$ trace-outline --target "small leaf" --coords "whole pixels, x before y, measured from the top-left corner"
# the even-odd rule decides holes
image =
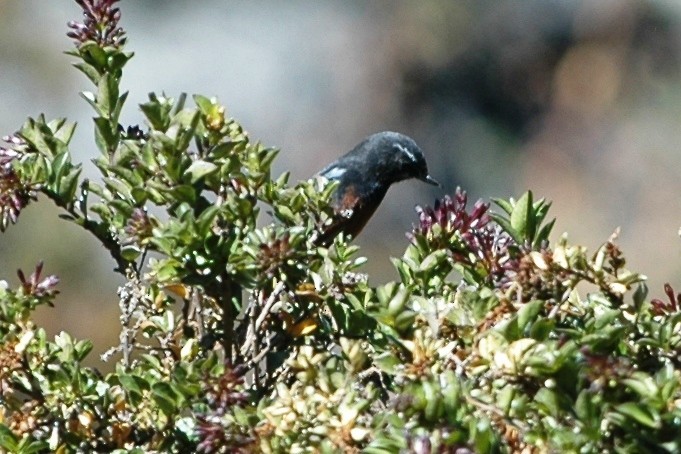
[[[513,210],[513,206],[507,200],[494,198],[493,197],[492,201],[509,215],[511,214]]]
[[[76,128],[77,124],[69,122],[65,122],[56,130],[54,134],[54,138],[59,140],[68,146],[72,138]]]
[[[125,183],[118,179],[114,178],[103,178],[103,180],[108,189],[122,198],[128,200],[132,199],[131,192],[131,188]]]
[[[126,91],[119,97],[115,105],[115,109],[112,112],[110,116],[110,120],[114,123],[118,123],[121,112],[129,93],[129,92]]]
[[[510,223],[513,230],[517,232],[523,240],[531,240],[534,235],[534,222],[533,211],[532,192],[528,190],[516,203],[510,217]]]
[[[549,236],[554,226],[556,219],[554,218],[542,227],[536,237],[535,242],[535,246],[538,247],[542,241],[549,241]]]
[[[558,396],[554,390],[549,389],[545,388],[541,388],[534,396],[534,400],[541,405],[541,412],[556,417],[560,414],[560,401]]]
[[[200,110],[203,115],[209,115],[211,112],[215,103],[210,99],[204,96],[198,94],[193,96],[194,101]]]
[[[170,190],[170,194],[179,202],[184,202],[188,203],[192,206],[196,201],[196,190],[192,186],[188,185],[179,185],[174,187]]]
[[[655,429],[659,429],[661,425],[659,416],[655,410],[634,402],[626,402],[615,407],[616,411],[632,419],[645,426]]]
[[[410,294],[406,287],[400,286],[394,296],[391,298],[387,308],[387,312],[390,316],[394,317],[403,311],[409,298]]]
[[[578,396],[575,405],[575,412],[577,416],[582,422],[586,422],[593,421],[596,417],[596,411],[595,407],[594,396],[587,389],[583,389]]]
[[[132,53],[117,52],[110,55],[108,59],[108,64],[110,72],[114,74],[121,70],[128,61],[132,58],[134,54]]]
[[[8,427],[3,424],[0,424],[0,447],[1,447],[7,450],[7,452],[17,452],[18,444],[18,440],[17,438]]]
[[[115,77],[110,74],[105,74],[100,80],[97,87],[97,97],[96,102],[101,116],[108,119],[112,118],[111,114],[116,107],[118,96],[118,83]]]
[[[235,146],[235,142],[224,142],[217,145],[209,150],[209,155],[214,159],[223,159],[229,157],[233,152]]]
[[[381,370],[389,374],[393,374],[398,366],[402,363],[401,362],[398,357],[394,354],[390,352],[384,352],[374,357],[373,361],[376,366]]]
[[[218,170],[218,166],[212,163],[206,161],[200,160],[196,160],[189,166],[185,172],[186,175],[189,175],[191,184],[196,183],[200,179]]]
[[[637,285],[633,295],[633,301],[635,309],[640,309],[645,301],[647,297],[648,293],[648,286],[642,282]]]
[[[136,244],[125,245],[125,246],[121,247],[121,255],[124,260],[131,262],[137,259],[141,253],[140,249]]]
[[[120,136],[118,129],[112,130],[112,126],[109,120],[103,117],[94,117],[95,129],[95,140],[98,147],[103,154],[107,155],[112,153],[116,150]]]
[[[101,75],[95,67],[85,62],[80,63],[75,63],[73,66],[80,70],[90,81],[96,85],[100,81]]]
[[[90,104],[98,115],[102,115],[101,114],[98,104],[97,106],[96,95],[92,92],[88,91],[80,92],[80,96]]]
[[[444,249],[440,249],[435,251],[430,254],[423,260],[419,266],[418,271],[421,273],[426,273],[433,270],[437,266],[443,262],[447,257],[448,252]]]
[[[52,172],[50,179],[53,183],[57,183],[57,185],[66,171],[67,173],[70,169],[70,156],[68,152],[63,152],[55,157],[51,162]]]
[[[145,115],[152,128],[158,131],[164,132],[168,129],[170,122],[170,112],[172,108],[172,100],[163,97],[159,98],[156,94],[150,93],[149,95],[150,101],[139,106],[142,111]]]
[[[159,382],[152,385],[152,395],[155,402],[158,405],[162,412],[169,416],[176,412],[178,404],[176,394],[168,383]]]
[[[149,384],[143,378],[133,375],[121,374],[117,377],[121,384],[127,391],[136,393],[140,396],[142,396],[143,391],[149,389]]]
[[[659,390],[654,379],[644,372],[634,372],[631,378],[626,378],[621,381],[638,394],[644,399],[651,399],[657,396]]]
[[[535,300],[523,305],[519,310],[517,315],[518,319],[518,328],[520,332],[524,332],[526,326],[535,319],[540,312],[544,305],[544,301],[540,300]]]
[[[89,340],[81,340],[77,341],[74,347],[75,353],[75,359],[79,362],[86,358],[88,354],[89,354],[93,347],[93,343]]]
[[[494,213],[490,213],[491,218],[506,232],[518,243],[522,243],[523,239],[522,235],[512,227],[510,220],[498,214]]]
[[[196,222],[197,226],[197,234],[202,237],[207,235],[211,226],[212,226],[213,221],[219,212],[220,211],[220,207],[216,205],[211,205],[199,215]]]
[[[90,41],[79,47],[80,54],[84,61],[99,69],[102,73],[105,67],[106,69],[107,59],[107,54],[96,42]]]

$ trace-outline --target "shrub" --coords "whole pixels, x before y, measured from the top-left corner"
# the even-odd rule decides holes
[[[72,163],[69,145],[76,124],[63,120],[30,119],[0,148],[0,211],[3,230],[18,220],[21,210],[41,193],[63,210],[62,218],[98,238],[127,282],[120,288],[121,341],[104,356],[116,367],[107,376],[81,364],[92,344],[61,332],[53,341],[30,318],[37,306],[55,304],[57,277],[43,275],[42,263],[14,289],[0,281],[0,448],[12,452],[360,452],[678,452],[681,429],[680,350],[681,296],[666,286],[667,301],[647,298],[644,276],[628,271],[614,235],[592,254],[562,237],[553,247],[548,244],[553,221],[546,222],[550,204],[528,192],[516,200],[495,200],[496,214],[482,201],[469,208],[464,190],[440,199],[433,208],[420,208],[403,257],[393,260],[400,280],[372,288],[359,270],[364,261],[342,235],[326,248],[314,241],[335,216],[328,203],[335,186],[317,178],[291,185],[286,174],[272,178],[270,167],[278,151],[253,141],[216,100],[197,95],[189,107],[185,99],[153,94],[140,108],[146,119],[144,126],[120,126],[119,118],[128,94],[119,92],[123,70],[130,58],[116,0],[77,0],[85,15],[84,23],[69,23],[76,66],[96,88],[82,95],[93,108],[99,182],[80,178],[80,165]],[[264,207],[267,221],[258,222]]]

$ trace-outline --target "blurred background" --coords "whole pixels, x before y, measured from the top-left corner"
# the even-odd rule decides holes
[[[401,255],[407,243],[404,234],[416,220],[413,208],[462,186],[472,199],[517,196],[528,189],[553,201],[552,215],[558,218],[553,239],[568,231],[572,242],[596,248],[619,226],[629,268],[648,274],[652,295],[662,296],[662,284],[669,281],[681,291],[681,176],[681,1],[591,0],[374,1],[370,2],[260,1],[256,2],[147,0],[121,2],[122,22],[136,57],[127,65],[123,85],[130,93],[122,121],[133,125],[143,120],[136,106],[153,90],[175,96],[183,92],[216,96],[255,138],[282,151],[275,164],[276,174],[289,170],[294,180],[307,178],[372,132],[392,129],[413,136],[427,155],[432,175],[444,184],[441,190],[413,181],[394,186],[358,241],[369,261],[365,268],[375,285],[397,277],[388,258]],[[96,155],[90,109],[77,92],[92,89],[84,77],[70,66],[66,21],[80,18],[79,9],[72,0],[0,0],[0,134],[14,133],[28,116],[67,117],[80,123],[72,148],[76,160],[84,162],[86,176],[96,176],[89,160]],[[50,202],[41,200],[22,212],[19,223],[0,236],[0,277],[15,285],[17,267],[30,272],[39,260],[45,260],[45,272],[59,274],[62,292],[55,308],[40,311],[40,320],[52,334],[63,330],[94,340],[97,354],[118,342],[117,281],[109,255],[86,233],[58,219]]]

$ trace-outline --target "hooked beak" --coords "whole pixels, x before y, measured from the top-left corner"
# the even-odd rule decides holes
[[[437,186],[439,187],[441,186],[439,182],[429,175],[427,175],[424,177],[418,178],[422,181],[431,185]]]

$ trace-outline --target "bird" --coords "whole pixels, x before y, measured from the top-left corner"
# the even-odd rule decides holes
[[[328,244],[341,232],[353,239],[357,237],[379,206],[391,185],[409,179],[417,179],[434,186],[441,186],[429,173],[423,152],[412,138],[398,132],[384,131],[368,136],[351,150],[321,170],[318,175],[332,181],[337,181],[338,185],[331,197],[331,204],[337,219],[324,229],[319,238],[319,244]]]

